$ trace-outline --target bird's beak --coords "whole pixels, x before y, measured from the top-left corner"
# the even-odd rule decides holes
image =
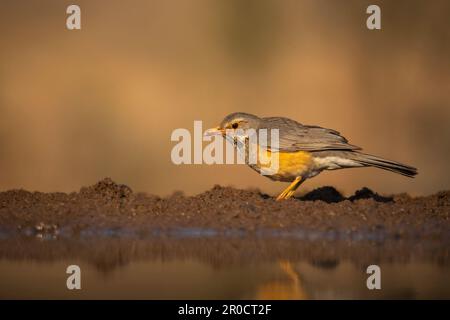
[[[212,128],[205,131],[204,136],[210,136],[223,135],[225,134],[225,130],[220,128],[221,127],[215,127],[217,128]]]

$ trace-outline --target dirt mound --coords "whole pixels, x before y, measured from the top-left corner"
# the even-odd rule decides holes
[[[405,237],[450,239],[450,191],[443,191],[431,196],[412,198],[406,195],[384,197],[368,189],[364,188],[347,198],[331,187],[319,188],[301,197],[277,203],[274,198],[255,190],[241,190],[230,187],[215,186],[210,190],[195,196],[189,197],[176,193],[166,198],[134,192],[128,186],[117,184],[108,178],[92,186],[81,188],[79,193],[44,193],[13,190],[0,193],[0,228],[27,230],[33,232],[69,230],[76,231],[95,228],[104,228],[138,230],[164,230],[176,228],[208,228],[216,230],[242,230],[246,231],[273,230],[302,230],[302,232],[342,235],[390,236],[398,238]]]
[[[109,200],[118,200],[129,199],[133,193],[132,189],[125,185],[116,183],[109,178],[105,178],[94,185],[87,187],[82,187],[79,192],[81,197],[92,198],[99,198]]]

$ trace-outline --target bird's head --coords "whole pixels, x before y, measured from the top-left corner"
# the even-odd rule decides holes
[[[228,133],[238,138],[244,138],[248,137],[249,129],[257,130],[259,126],[261,119],[254,115],[240,112],[236,112],[228,115],[224,118],[218,127],[210,129],[205,132],[205,135],[209,136],[214,135],[221,135],[225,137]]]

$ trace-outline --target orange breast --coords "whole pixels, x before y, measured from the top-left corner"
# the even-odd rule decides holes
[[[303,176],[313,168],[313,159],[310,153],[305,151],[291,152],[275,152],[273,153],[264,149],[258,149],[258,162],[257,167],[260,169],[277,168],[276,162],[278,161],[278,168],[270,177],[275,180],[286,181],[290,181],[299,176]]]

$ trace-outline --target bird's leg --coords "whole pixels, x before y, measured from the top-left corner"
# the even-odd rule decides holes
[[[278,201],[288,199],[294,194],[297,188],[298,188],[302,181],[302,177],[296,177],[294,181],[278,196],[276,200]]]
[[[294,194],[301,183],[301,178],[296,178],[295,183],[293,183],[287,193],[284,198],[285,200],[291,198]]]

